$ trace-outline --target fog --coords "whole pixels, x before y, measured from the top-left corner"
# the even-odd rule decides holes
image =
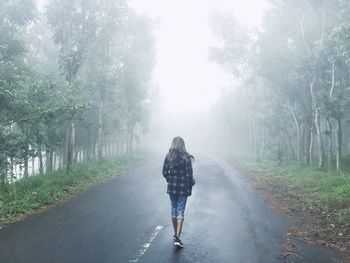
[[[340,169],[342,156],[350,150],[349,64],[350,56],[348,17],[350,13],[349,1],[323,2],[312,1],[277,1],[249,0],[245,1],[211,0],[204,1],[110,0],[33,0],[13,1],[1,1],[0,25],[0,166],[5,182],[10,171],[22,170],[24,175],[69,167],[76,162],[94,161],[137,151],[146,146],[165,154],[174,136],[184,137],[189,151],[260,159],[294,160],[309,166],[318,159],[318,166]]]
[[[210,16],[215,12],[219,12],[231,14],[241,23],[253,30],[259,29],[264,13],[270,5],[264,0],[235,1],[223,0],[215,1],[211,0],[205,1],[183,1],[132,0],[130,4],[140,13],[144,13],[156,19],[158,23],[155,33],[156,39],[157,61],[153,76],[158,92],[155,108],[152,113],[152,119],[147,141],[148,145],[164,152],[168,149],[172,138],[176,136],[181,136],[185,139],[189,150],[199,151],[215,151],[218,137],[222,136],[218,128],[214,127],[217,123],[212,113],[223,90],[234,87],[237,81],[229,73],[224,71],[220,66],[210,61],[208,51],[211,46],[221,45],[220,41],[213,36],[213,29],[209,26]]]
[[[44,213],[5,229],[0,250],[6,262],[17,261],[35,262],[34,258],[86,262],[139,262],[166,262],[170,261],[229,262],[234,258],[242,262],[288,260],[314,261],[316,252],[319,259],[327,260],[327,246],[348,252],[350,231],[350,0],[344,0],[26,0],[0,0],[0,228],[50,206],[55,212]],[[202,224],[194,224],[184,233],[185,242],[192,243],[184,252],[168,250],[172,237],[177,247],[183,247],[180,236],[187,196],[191,196],[189,219]],[[181,138],[174,140],[174,150],[167,156],[173,137],[183,137],[188,152],[195,157],[195,173],[190,158],[183,150]],[[310,247],[309,254],[296,242],[300,237],[324,248]],[[271,215],[274,210],[284,213],[302,228],[291,226],[279,215]],[[166,187],[170,196],[172,223],[164,221],[169,200],[165,197]],[[263,199],[267,195],[273,209]],[[83,192],[77,199],[70,197]],[[76,247],[80,237],[82,247]]]

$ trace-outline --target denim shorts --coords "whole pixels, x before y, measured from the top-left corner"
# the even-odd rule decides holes
[[[172,219],[180,219],[184,220],[184,214],[187,198],[187,196],[183,195],[179,195],[169,194],[171,202],[171,215]]]

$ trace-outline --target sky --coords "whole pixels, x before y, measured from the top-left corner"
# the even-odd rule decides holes
[[[130,0],[131,5],[140,13],[145,13],[159,20],[159,26],[155,32],[157,47],[157,64],[154,73],[154,80],[159,86],[161,99],[164,103],[166,110],[173,112],[180,112],[194,110],[199,110],[207,107],[213,103],[220,95],[222,88],[231,85],[234,80],[217,65],[208,61],[208,47],[220,44],[212,35],[208,22],[209,15],[215,10],[231,13],[242,23],[250,27],[259,27],[263,16],[263,12],[269,7],[265,0],[180,0],[173,1],[167,0]]]

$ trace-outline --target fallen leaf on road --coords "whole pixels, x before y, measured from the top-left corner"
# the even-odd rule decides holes
[[[290,253],[295,254],[296,252],[296,246],[289,241],[286,241],[283,245],[283,246],[287,253]]]

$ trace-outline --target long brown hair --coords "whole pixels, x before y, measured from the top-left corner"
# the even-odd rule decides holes
[[[177,161],[181,160],[181,159],[185,160],[187,159],[192,160],[190,159],[194,160],[194,157],[190,154],[188,153],[186,149],[184,140],[182,137],[178,136],[176,137],[174,137],[172,142],[171,146],[167,155],[168,160],[169,158],[170,164],[173,168],[174,167]]]

